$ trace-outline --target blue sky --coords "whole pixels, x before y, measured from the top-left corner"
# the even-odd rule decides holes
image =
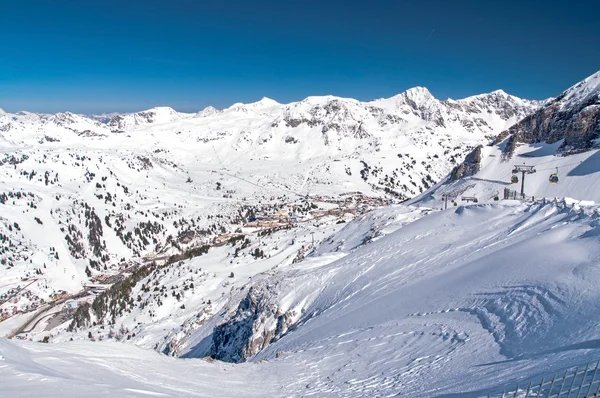
[[[0,0],[0,108],[10,111],[26,110],[44,112],[71,111],[85,113],[136,111],[154,106],[169,105],[180,111],[196,111],[210,104],[222,108],[237,102],[252,102],[266,96],[281,102],[299,100],[307,96],[330,94],[366,100],[391,96],[417,85],[428,87],[437,98],[459,98],[500,88],[514,95],[535,99],[553,96],[600,69],[600,1],[472,0],[437,1],[373,0],[206,1],[200,0],[59,0]]]

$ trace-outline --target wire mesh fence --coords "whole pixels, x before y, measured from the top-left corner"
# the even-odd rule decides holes
[[[488,395],[489,398],[583,398],[600,397],[600,361],[580,367],[569,368],[565,371],[554,374],[552,378],[542,379],[536,382],[529,382],[525,385],[517,386],[514,390],[506,391],[496,394]]]

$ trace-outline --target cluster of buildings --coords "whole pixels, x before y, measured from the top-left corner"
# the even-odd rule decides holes
[[[341,194],[337,197],[323,196],[315,195],[306,197],[310,201],[320,203],[325,205],[301,215],[295,213],[293,206],[285,206],[280,209],[272,211],[266,211],[249,220],[246,224],[246,227],[258,227],[267,228],[287,226],[293,226],[298,223],[305,222],[327,216],[334,216],[341,219],[348,214],[355,216],[368,211],[372,208],[386,206],[391,204],[391,200],[383,198],[367,196],[357,191]]]
[[[21,313],[25,313],[31,311],[33,311],[37,309],[39,305],[37,302],[33,302],[33,303],[26,305],[22,308],[16,305],[13,306],[11,310],[6,310],[0,309],[0,322],[4,321],[14,315]],[[8,301],[13,304],[18,304],[20,298],[16,297]]]
[[[22,291],[19,285],[15,288],[11,289],[0,295],[0,304],[9,303],[13,305],[10,308],[0,309],[0,322],[1,322],[16,314],[36,310],[40,305],[44,303],[44,300],[31,292],[26,290]],[[19,305],[19,302],[23,299],[25,299],[26,305]]]
[[[297,216],[294,213],[289,207],[286,206],[283,208],[275,211],[271,213],[265,213],[258,215],[253,219],[249,219],[245,226],[248,227],[256,227],[269,228],[286,226],[295,224],[299,221]]]

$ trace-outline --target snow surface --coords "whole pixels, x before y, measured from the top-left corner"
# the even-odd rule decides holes
[[[15,341],[0,340],[0,354],[5,358],[0,368],[3,388],[11,396],[58,396],[62,394],[81,395],[142,396],[146,394],[165,394],[169,396],[296,396],[300,395],[361,396],[446,396],[459,392],[467,396],[482,396],[523,379],[540,377],[558,369],[596,359],[600,355],[596,319],[600,316],[599,295],[595,280],[600,277],[597,208],[538,202],[529,204],[509,203],[472,205],[436,212],[404,225],[389,234],[350,251],[336,261],[271,276],[283,280],[281,299],[288,304],[312,296],[295,329],[254,357],[251,363],[236,365],[208,362],[198,359],[174,359],[134,347],[105,341],[96,343],[77,341],[44,345]],[[343,230],[336,236],[345,241],[354,234]],[[396,220],[397,209],[386,210]]]
[[[14,396],[394,396],[478,397],[572,366],[598,359],[598,266],[599,188],[597,150],[566,157],[555,156],[558,144],[522,145],[511,159],[502,158],[501,146],[483,147],[481,170],[472,177],[448,183],[444,176],[470,150],[537,109],[541,103],[518,99],[501,91],[460,100],[439,101],[420,86],[391,98],[366,103],[332,96],[312,97],[285,106],[267,98],[252,104],[235,104],[222,111],[210,107],[196,114],[182,114],[165,107],[104,119],[70,114],[0,114],[2,192],[22,193],[24,198],[9,197],[2,206],[0,230],[12,248],[1,255],[12,262],[0,279],[0,294],[33,281],[28,295],[2,304],[3,308],[25,309],[59,289],[75,294],[90,280],[85,273],[91,258],[108,267],[91,271],[116,276],[128,266],[177,253],[172,238],[186,249],[210,242],[221,233],[243,233],[248,242],[212,246],[207,254],[160,268],[131,288],[132,305],[110,319],[92,319],[98,323],[70,331],[64,303],[37,311],[15,340],[0,339],[0,393]],[[273,316],[287,313],[292,327],[238,365],[199,358],[215,353],[214,328],[229,325],[250,290],[259,289],[271,306],[256,316],[245,342],[253,344],[279,327]],[[259,229],[241,226],[240,208],[267,206],[272,208],[314,206],[321,216],[306,215],[294,226],[259,235]],[[366,214],[327,214],[357,190],[372,198],[397,198],[388,189],[414,199],[407,206],[365,207]],[[526,202],[493,200],[507,187],[514,164],[535,165],[537,172],[526,177]],[[0,324],[0,333],[9,333],[31,314],[15,315]],[[104,227],[99,250],[89,224],[97,218]],[[157,225],[155,232],[118,237],[148,224]],[[550,185],[547,176],[558,168],[560,184]],[[441,211],[443,195],[450,197],[450,209]],[[465,196],[478,197],[479,204],[466,205]],[[77,251],[64,240],[77,239]],[[80,216],[91,208],[98,216]],[[47,337],[51,344],[35,343]],[[262,249],[264,257],[251,254]],[[91,301],[90,295],[75,300]]]
[[[176,249],[166,244],[168,236],[179,239],[189,232],[193,237],[183,248],[204,244],[221,231],[232,233],[241,226],[239,212],[241,207],[280,206],[298,203],[308,196],[339,199],[341,194],[356,192],[399,202],[425,191],[443,177],[473,148],[539,107],[526,100],[503,102],[484,95],[473,101],[464,100],[458,107],[436,100],[425,88],[415,88],[391,99],[366,102],[329,96],[313,97],[292,104],[281,104],[266,98],[251,104],[236,104],[222,111],[210,107],[197,114],[183,114],[165,106],[135,113],[114,116],[104,124],[105,116],[87,117],[67,112],[51,115],[24,112],[0,115],[0,195],[23,194],[20,200],[10,197],[1,205],[0,234],[7,238],[7,248],[0,253],[0,266],[7,268],[0,279],[0,296],[25,285],[24,281],[39,278],[29,289],[33,297],[18,296],[18,301],[0,304],[0,312],[31,310],[41,300],[49,301],[53,293],[63,290],[69,293],[78,292],[89,280],[86,270],[92,260],[99,264],[92,271],[93,276],[103,273],[114,274],[131,259],[172,254]],[[85,207],[92,209],[102,227],[100,243],[107,248],[93,249]],[[135,231],[150,224],[159,224],[160,230],[141,238]]]
[[[443,195],[448,195],[450,202],[463,203],[462,198],[475,197],[480,201],[487,202],[492,201],[495,196],[503,198],[505,188],[515,191],[520,198],[522,173],[515,173],[520,181],[516,184],[511,184],[511,178],[514,167],[520,165],[534,166],[536,172],[525,176],[525,194],[527,198],[546,198],[550,200],[566,198],[573,198],[579,201],[587,201],[591,203],[600,203],[600,151],[596,149],[568,156],[561,156],[555,153],[563,141],[559,141],[553,144],[523,144],[517,148],[512,158],[505,159],[501,150],[503,143],[497,146],[487,146],[482,148],[481,170],[473,176],[443,185],[420,196],[410,202],[437,208],[443,207]],[[551,184],[549,180],[550,174],[558,173],[559,179],[559,184]]]
[[[585,101],[591,97],[600,95],[600,70],[592,75],[565,91],[559,100],[562,102],[562,109],[570,108]]]

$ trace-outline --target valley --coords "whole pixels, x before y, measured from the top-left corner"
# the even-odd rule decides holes
[[[186,115],[164,107],[105,119],[72,114],[0,114],[0,239],[3,244],[0,254],[0,334],[13,339],[0,341],[0,372],[13,390],[35,394],[46,379],[56,387],[56,396],[68,383],[73,394],[185,396],[226,396],[233,391],[242,395],[299,396],[487,396],[524,381],[546,377],[552,371],[597,360],[597,235],[600,196],[597,119],[600,71],[551,100],[526,101],[499,91],[458,100],[438,100],[420,86],[390,98],[364,102],[325,95],[285,105],[268,99],[218,110],[212,108]],[[516,166],[531,166],[536,172],[526,175],[523,197],[511,182]],[[82,364],[72,377],[64,376],[72,363]],[[21,382],[23,374],[36,382]]]

